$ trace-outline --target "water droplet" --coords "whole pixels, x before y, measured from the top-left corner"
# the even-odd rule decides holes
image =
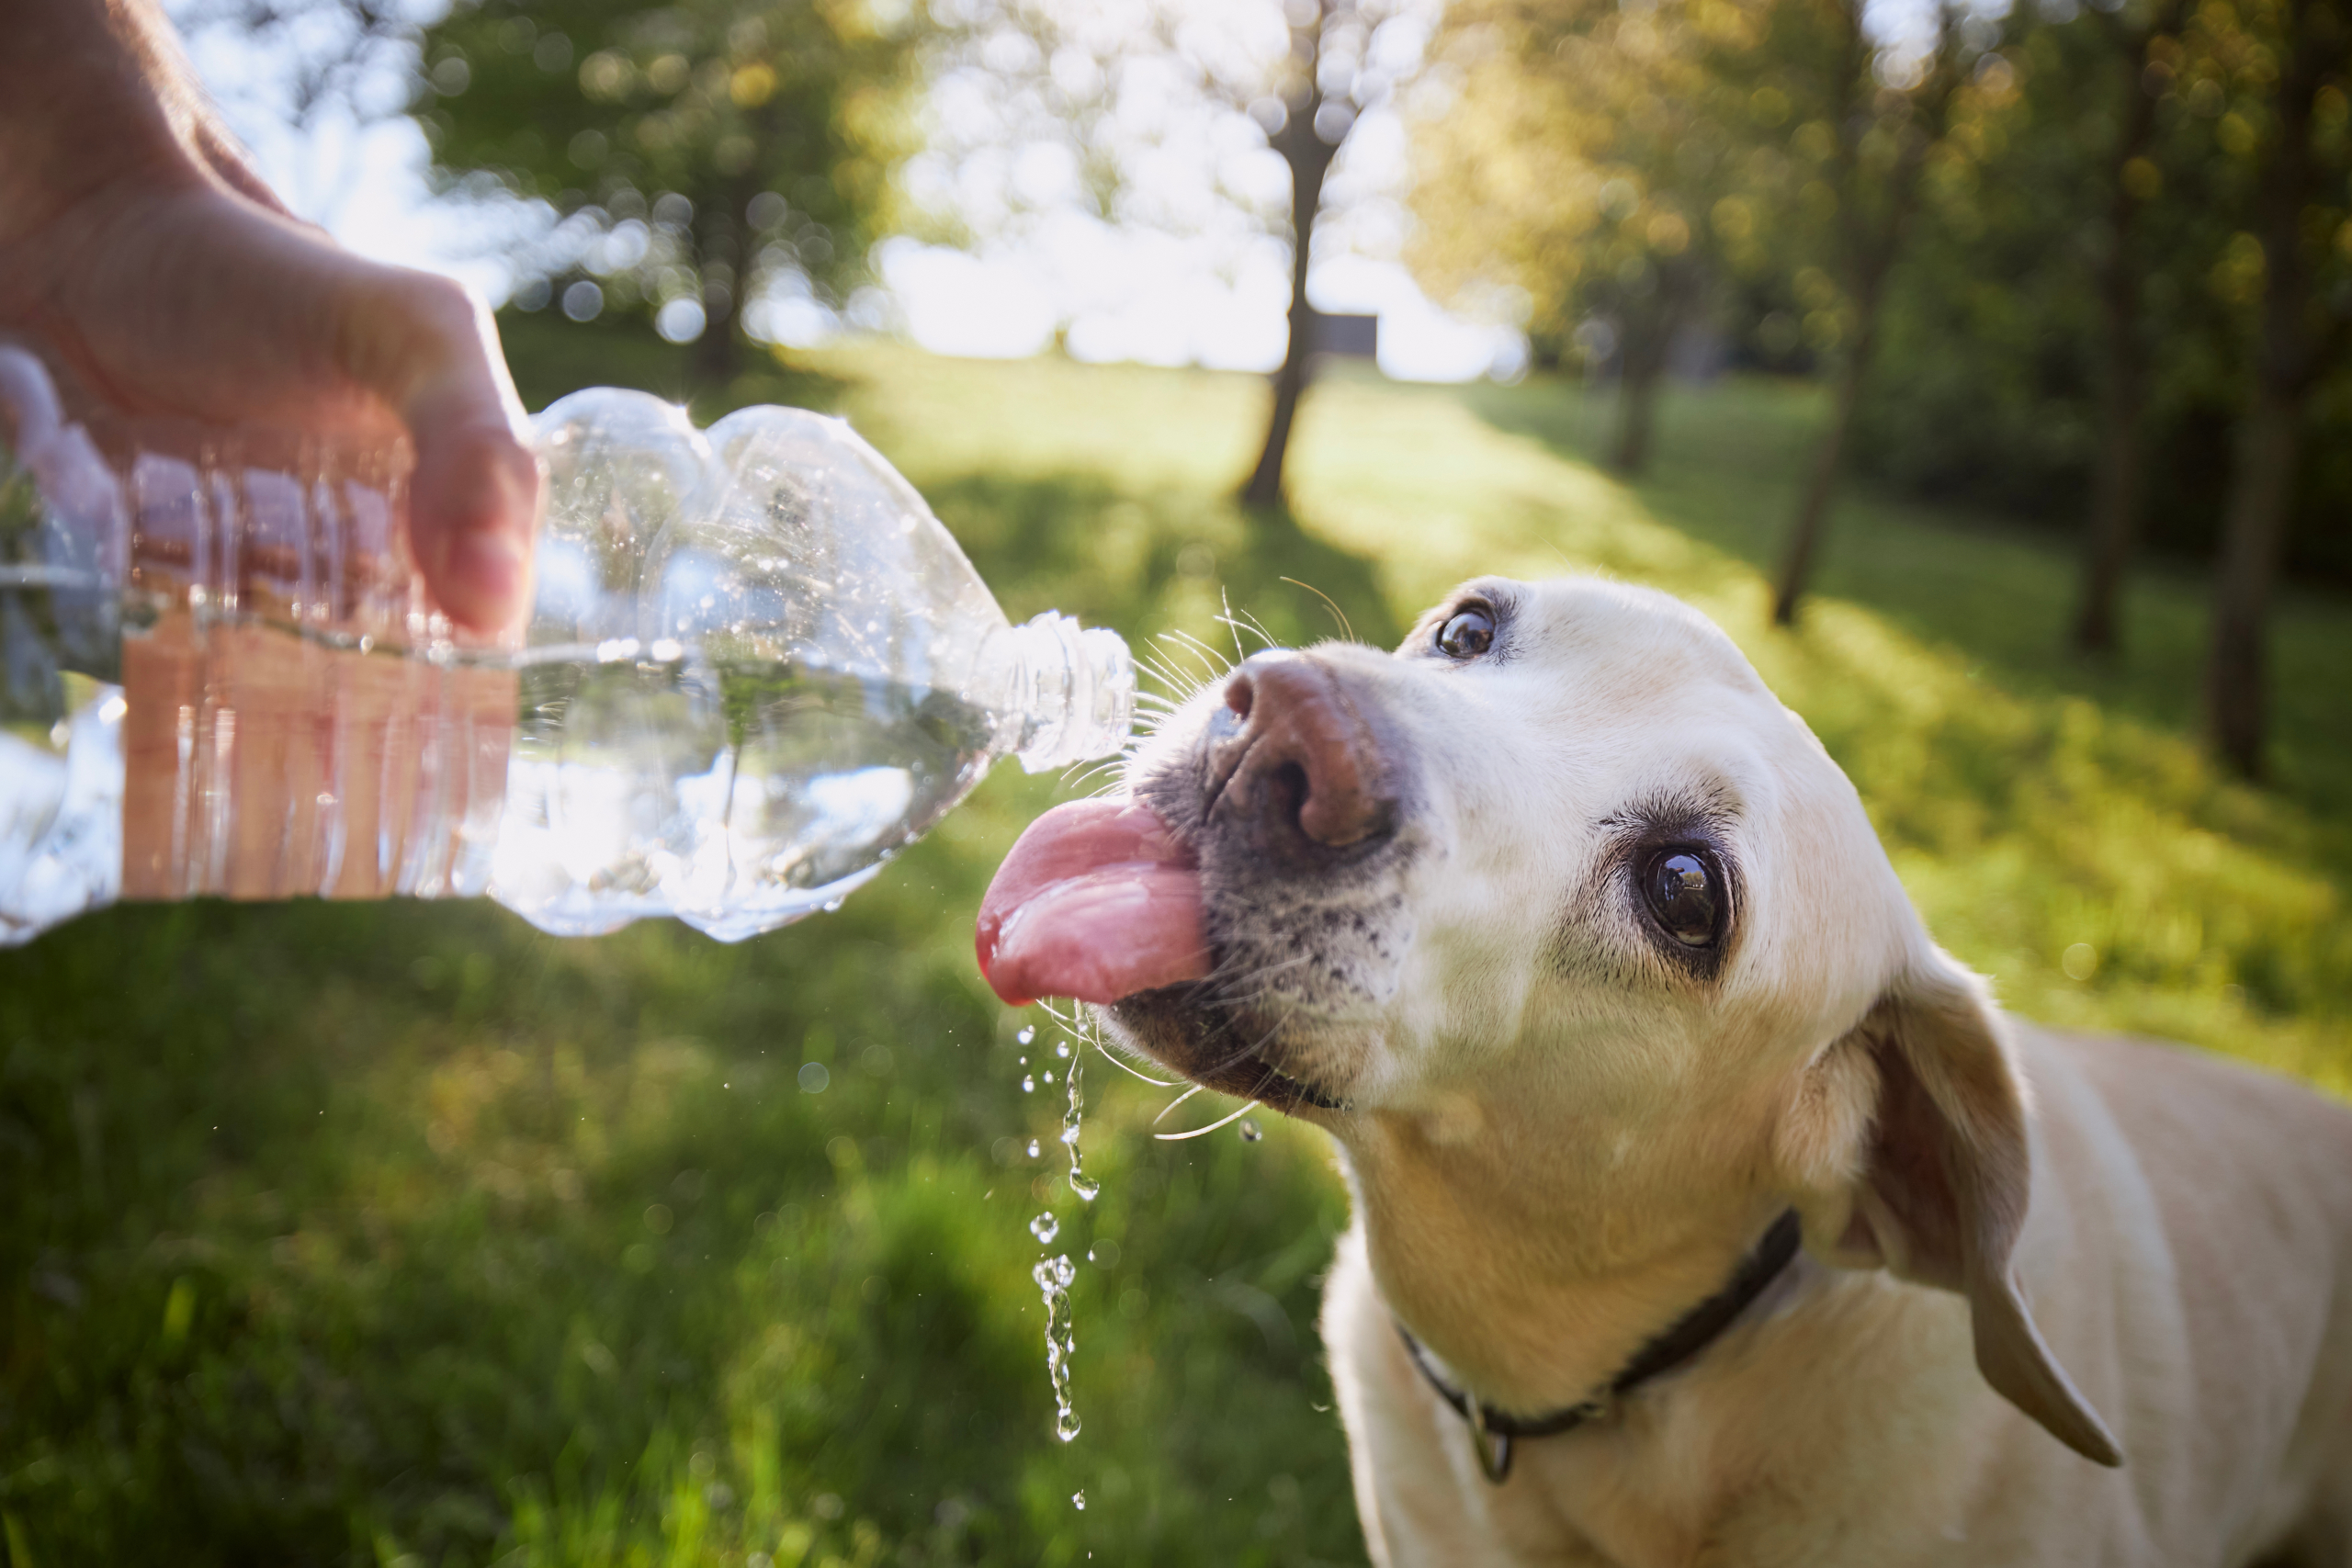
[[[1036,1263],[1032,1274],[1048,1312],[1046,1332],[1047,1372],[1057,1403],[1056,1436],[1065,1443],[1078,1436],[1080,1425],[1069,1395],[1069,1361],[1074,1349],[1074,1337],[1068,1288],[1075,1277],[1075,1268],[1065,1255]]]
[[[1087,1254],[1087,1258],[1088,1261],[1091,1262],[1096,1260],[1095,1249],[1090,1247]]]
[[[1049,1211],[1039,1214],[1031,1221],[1028,1228],[1035,1238],[1042,1245],[1050,1245],[1058,1234],[1059,1225],[1057,1218]]]
[[[1082,1173],[1074,1171],[1069,1178],[1069,1184],[1073,1191],[1083,1201],[1091,1202],[1098,1196],[1101,1189],[1098,1180]]]
[[[1035,1039],[1036,1031],[1033,1024],[1023,1028],[1016,1035],[1016,1039],[1019,1043],[1025,1046],[1031,1043]]]
[[[1034,1158],[1037,1157],[1040,1152],[1040,1145],[1037,1139],[1033,1138],[1028,1142],[1026,1151],[1029,1157]]]
[[[844,900],[839,897],[824,903],[821,907],[824,912],[836,912],[842,907]]]
[[[1085,1495],[1082,1490],[1072,1494],[1072,1502],[1075,1508],[1080,1511],[1083,1511],[1087,1506]]]
[[[1043,1080],[1049,1085],[1055,1081],[1053,1073],[1049,1070],[1043,1072]]]
[[[1056,1055],[1062,1059],[1069,1059],[1071,1055],[1071,1046],[1068,1041],[1057,1043],[1056,1049]]]
[[[1022,1088],[1024,1092],[1034,1092],[1035,1086],[1035,1077],[1025,1075],[1022,1080]]]
[[[1260,1141],[1263,1134],[1260,1124],[1253,1119],[1243,1119],[1238,1125],[1239,1135],[1243,1141],[1253,1143]]]

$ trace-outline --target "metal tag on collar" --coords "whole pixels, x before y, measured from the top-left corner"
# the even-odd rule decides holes
[[[1489,1432],[1483,1404],[1472,1396],[1464,1401],[1473,1450],[1482,1472],[1487,1482],[1499,1485],[1506,1480],[1510,1471],[1512,1460],[1512,1444],[1510,1436]]]

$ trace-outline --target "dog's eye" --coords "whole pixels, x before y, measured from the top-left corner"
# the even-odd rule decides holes
[[[1653,915],[1670,936],[1686,946],[1697,948],[1712,945],[1718,934],[1723,909],[1719,878],[1706,860],[1687,849],[1668,849],[1652,854],[1643,873],[1643,891]]]
[[[1453,660],[1469,660],[1485,653],[1491,647],[1495,628],[1492,615],[1483,607],[1467,606],[1459,610],[1443,623],[1436,637],[1437,649]]]

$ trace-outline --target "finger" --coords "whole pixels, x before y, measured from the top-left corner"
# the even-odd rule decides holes
[[[427,275],[387,269],[384,287],[356,299],[346,318],[345,369],[401,414],[417,453],[410,496],[411,545],[436,605],[458,624],[491,637],[514,633],[528,610],[531,547],[537,517],[540,480],[537,465],[524,440],[525,423],[488,312],[454,282]]]

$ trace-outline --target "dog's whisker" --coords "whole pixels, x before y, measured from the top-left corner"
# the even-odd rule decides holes
[[[1150,1124],[1155,1126],[1178,1106],[1201,1091],[1204,1086],[1195,1083],[1185,1089],[1155,1117]]]
[[[1321,599],[1337,622],[1344,637],[1350,641],[1357,640],[1346,615],[1330,596],[1310,583],[1286,576],[1279,579],[1306,590]]]
[[[1260,1106],[1260,1100],[1251,1100],[1227,1116],[1216,1122],[1202,1127],[1177,1133],[1155,1134],[1154,1138],[1159,1141],[1182,1141],[1205,1135],[1232,1123]]]
[[[1280,647],[1280,641],[1255,614],[1245,610],[1240,613],[1255,634],[1261,637],[1269,648]]]
[[[1213,1063],[1203,1069],[1197,1076],[1204,1077],[1213,1077],[1242,1062],[1257,1057],[1258,1053],[1281,1031],[1282,1023],[1278,1021],[1250,1045]]]
[[[1208,660],[1216,660],[1210,667],[1210,679],[1214,680],[1230,669],[1231,665],[1219,651],[1190,633],[1179,628],[1168,634],[1198,651]]]
[[[1201,677],[1179,671],[1166,660],[1148,654],[1138,653],[1135,656],[1136,666],[1168,689],[1177,705],[1186,701],[1205,683]]]
[[[1218,617],[1219,621],[1234,631],[1238,649],[1241,633],[1246,630],[1252,636],[1258,637],[1269,649],[1276,646],[1274,640],[1261,627],[1253,624],[1247,625],[1241,620],[1229,615]]]
[[[1174,1089],[1182,1086],[1182,1080],[1160,1080],[1144,1074],[1106,1049],[1098,1037],[1090,1041],[1097,1052],[1122,1070],[1143,1082],[1165,1089]]]

